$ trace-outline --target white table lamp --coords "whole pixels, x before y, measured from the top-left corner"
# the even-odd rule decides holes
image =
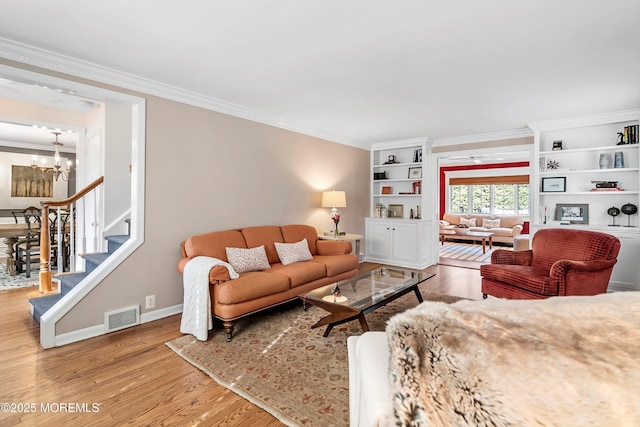
[[[322,197],[322,208],[331,208],[332,215],[337,214],[337,208],[346,207],[346,195],[344,191],[324,191]]]

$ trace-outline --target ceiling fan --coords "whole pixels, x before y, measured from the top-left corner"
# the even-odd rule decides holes
[[[487,162],[496,161],[501,161],[505,159],[503,157],[489,156],[484,156],[478,155],[480,156],[465,156],[451,157],[443,159],[445,162],[466,163],[470,163],[479,164]]]

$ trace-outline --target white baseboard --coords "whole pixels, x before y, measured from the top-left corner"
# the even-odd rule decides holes
[[[57,347],[92,338],[106,334],[104,324],[101,324],[74,331],[54,336],[55,342],[54,346]],[[183,309],[183,304],[172,306],[144,313],[140,315],[140,324],[146,323],[181,313]],[[133,328],[139,325],[134,325]]]
[[[146,323],[157,320],[177,314],[182,313],[183,309],[183,304],[173,306],[164,308],[144,313],[140,315],[141,324]]]

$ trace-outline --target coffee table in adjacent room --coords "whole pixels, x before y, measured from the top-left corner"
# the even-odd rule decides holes
[[[452,230],[442,230],[438,233],[440,234],[440,239],[443,246],[446,238],[466,240],[471,240],[476,241],[481,240],[482,244],[482,250],[484,255],[486,252],[486,244],[487,238],[489,243],[489,248],[492,249],[492,237],[494,233],[490,232],[469,232],[465,234],[459,234]]]
[[[369,330],[365,315],[412,291],[416,294],[419,304],[423,301],[418,285],[436,274],[388,267],[384,267],[361,274],[353,278],[324,286],[300,295],[306,308],[307,303],[317,306],[331,313],[320,320],[311,328],[327,326],[323,336],[327,337],[334,326],[353,320],[358,319],[364,332]]]

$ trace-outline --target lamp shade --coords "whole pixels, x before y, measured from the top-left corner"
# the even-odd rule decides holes
[[[346,195],[344,191],[327,191],[323,192],[322,201],[322,207],[327,208],[332,208],[345,207],[347,206],[346,201]]]

